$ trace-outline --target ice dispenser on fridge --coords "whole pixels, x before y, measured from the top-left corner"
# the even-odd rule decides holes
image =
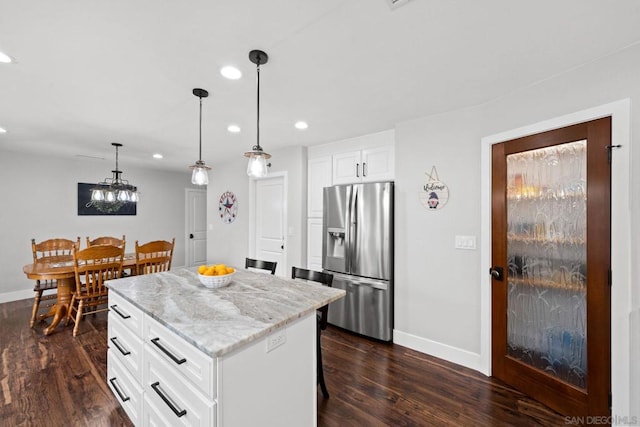
[[[345,258],[345,233],[344,229],[328,228],[327,231],[327,256],[334,258]]]

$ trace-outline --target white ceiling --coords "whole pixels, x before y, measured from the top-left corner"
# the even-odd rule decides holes
[[[602,57],[640,41],[640,3],[636,0],[524,0],[411,0],[401,7],[391,10],[387,0],[188,0],[55,0],[4,1],[0,2],[0,49],[17,60],[12,64],[0,64],[0,126],[9,131],[0,135],[0,149],[52,155],[102,157],[111,167],[115,156],[110,142],[125,144],[120,153],[121,169],[136,165],[186,172],[198,157],[198,99],[191,94],[194,87],[206,88],[211,95],[203,101],[203,160],[210,166],[240,156],[256,142],[256,67],[247,59],[250,49],[263,49],[269,56],[269,62],[261,67],[261,144],[267,152],[294,145],[306,146],[393,128],[397,122],[481,104]],[[243,71],[243,79],[231,82],[220,75],[219,68],[230,63]],[[242,126],[241,134],[230,134],[225,129],[231,121]],[[300,132],[292,127],[300,118],[309,122],[309,129]],[[156,151],[165,155],[162,160],[151,159]]]

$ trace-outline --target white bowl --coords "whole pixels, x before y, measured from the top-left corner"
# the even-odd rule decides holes
[[[224,275],[210,276],[198,274],[199,279],[202,285],[208,288],[213,289],[219,288],[227,285],[231,282],[232,276],[236,273],[234,272]]]

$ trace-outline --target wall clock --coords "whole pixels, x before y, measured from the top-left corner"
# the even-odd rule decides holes
[[[220,197],[219,202],[219,214],[223,222],[229,224],[233,222],[236,218],[238,209],[236,197],[234,193],[229,191],[225,191]]]

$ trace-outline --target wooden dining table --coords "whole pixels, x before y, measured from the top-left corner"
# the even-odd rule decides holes
[[[53,317],[52,323],[44,329],[44,334],[48,335],[52,333],[60,322],[67,314],[75,287],[75,276],[73,256],[49,257],[47,260],[25,265],[23,271],[29,279],[36,280],[56,280],[57,284],[57,302],[51,307],[47,313],[38,316],[38,321]],[[136,262],[136,258],[135,253],[125,254],[123,265],[123,271],[129,270],[131,274],[135,274]]]

